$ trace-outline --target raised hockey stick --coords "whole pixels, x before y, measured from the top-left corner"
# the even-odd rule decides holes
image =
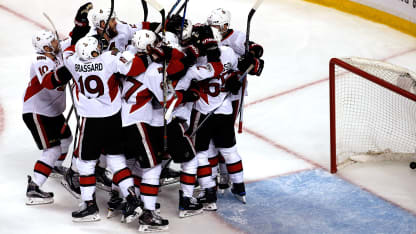
[[[167,112],[167,92],[168,88],[166,72],[166,61],[167,60],[163,59],[163,86],[163,109],[164,123],[164,127],[163,146],[164,152],[167,152],[167,121],[165,117]],[[163,7],[155,0],[146,0],[150,5],[158,11],[160,12],[162,18],[162,22],[156,30],[156,33],[161,30],[162,30],[162,35],[165,36],[165,11]]]
[[[43,16],[48,20],[52,27],[56,36],[57,40],[60,41],[60,38],[56,28],[53,22],[49,16],[44,12],[43,11]]]
[[[167,19],[171,19],[170,18],[173,12],[179,4],[181,0],[177,0],[173,6],[171,8],[168,13],[167,18]]]
[[[142,21],[146,22],[148,17],[148,11],[147,2],[145,0],[141,0],[143,10],[144,16],[144,20]]]
[[[104,27],[101,34],[99,36],[99,40],[97,41],[101,41],[102,37],[103,38],[105,31],[106,31],[109,24],[109,22],[113,14],[114,10],[114,0],[111,0],[110,14],[109,15],[107,19]]]
[[[247,24],[246,34],[245,49],[245,55],[247,56],[249,49],[249,44],[250,28],[251,20],[254,14],[260,5],[263,1],[264,0],[257,0],[254,5],[250,11],[248,15]],[[243,117],[243,111],[244,105],[243,107],[244,99],[246,84],[246,79],[244,78],[242,82],[243,82],[243,86],[241,92],[240,104],[239,109],[240,117],[239,115],[239,120],[238,133],[242,133]]]
[[[210,117],[211,116],[215,113],[215,111],[219,109],[222,105],[222,102],[221,105],[220,105],[213,110],[208,113],[206,117],[202,121],[191,134],[190,137],[193,137],[196,133]],[[254,65],[250,65],[248,69],[240,76],[238,80],[241,82],[242,80],[246,78],[247,74],[254,68]],[[231,96],[231,92],[230,92],[224,97],[223,102],[230,96]]]
[[[185,0],[184,7],[184,11],[181,24],[181,29],[180,37],[179,39],[181,43],[182,41],[182,37],[184,25],[185,17],[186,17],[186,13],[188,2],[188,0]]]

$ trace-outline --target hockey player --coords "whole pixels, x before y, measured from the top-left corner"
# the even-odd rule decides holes
[[[202,213],[202,205],[197,203],[192,196],[196,179],[197,161],[192,143],[189,137],[185,135],[185,127],[182,121],[178,118],[172,119],[172,115],[167,120],[167,152],[165,152],[163,145],[164,133],[164,114],[162,109],[163,103],[163,90],[161,87],[163,75],[163,68],[161,63],[164,58],[167,62],[167,74],[169,82],[172,82],[174,87],[178,79],[182,77],[188,67],[188,56],[178,50],[165,46],[157,48],[152,48],[151,52],[153,60],[158,62],[153,62],[145,73],[144,80],[149,90],[154,96],[155,101],[153,107],[153,117],[150,124],[152,131],[149,137],[153,147],[152,152],[156,155],[162,156],[167,153],[170,154],[174,162],[181,164],[181,175],[180,179],[181,185],[181,189],[179,192],[179,217],[186,217]],[[176,106],[186,102],[194,102],[199,98],[198,94],[192,90],[182,91],[176,91],[170,88],[167,97],[167,108],[174,103],[176,93],[177,98]],[[156,157],[159,161],[162,157]]]
[[[32,43],[36,51],[36,55],[33,58],[30,70],[30,81],[24,95],[23,102],[23,120],[30,131],[39,149],[42,150],[42,155],[39,160],[35,163],[33,178],[28,175],[28,183],[26,195],[27,198],[26,205],[53,203],[53,192],[44,192],[40,188],[45,182],[53,169],[56,162],[63,152],[67,152],[72,139],[71,131],[67,126],[61,134],[65,119],[62,114],[66,107],[65,88],[60,80],[60,78],[68,74],[67,69],[63,66],[63,62],[60,57],[61,47],[65,47],[65,41],[61,46],[55,34],[50,31],[42,30],[35,33],[32,39]]]
[[[141,214],[141,210],[139,202],[134,191],[133,180],[131,176],[131,171],[127,168],[124,155],[122,155],[121,130],[121,98],[119,86],[119,81],[114,74],[118,72],[125,75],[136,75],[145,70],[141,61],[135,60],[129,62],[122,56],[111,52],[101,53],[97,38],[87,36],[81,39],[73,46],[66,50],[64,55],[66,67],[70,70],[77,87],[74,92],[74,103],[81,118],[80,137],[78,144],[79,157],[77,164],[80,175],[81,198],[83,202],[80,210],[72,213],[73,221],[77,222],[94,221],[99,220],[98,207],[95,200],[95,186],[96,182],[95,171],[97,160],[102,152],[106,154],[108,165],[114,173],[113,180],[120,188],[122,194],[127,201],[124,213],[126,222],[131,222]]]
[[[150,92],[144,79],[146,73],[139,74],[141,75],[128,77],[123,80],[122,105],[123,139],[126,159],[137,161],[134,166],[138,166],[141,168],[133,167],[134,172],[140,181],[137,181],[139,189],[137,191],[143,203],[143,213],[139,218],[139,231],[143,232],[154,231],[164,231],[168,229],[169,222],[158,214],[157,209],[157,201],[159,182],[162,166],[160,162],[161,155],[157,154],[153,150],[155,142],[150,141],[153,129],[150,125],[153,117],[152,99],[153,99],[152,93]],[[157,42],[157,37],[154,32],[147,30],[139,30],[134,35],[132,39],[132,43],[135,47],[137,52],[133,59],[140,59],[147,65],[153,63],[148,55],[150,47],[155,47]]]
[[[110,9],[96,9],[91,14],[91,20],[93,28],[91,30],[89,34],[95,36],[96,38],[101,40],[101,44],[103,48],[102,51],[109,51],[109,50],[117,52],[117,51],[122,52],[126,50],[130,50],[135,52],[134,47],[130,46],[131,39],[136,31],[143,29],[156,28],[159,23],[154,23],[144,22],[136,24],[128,24],[117,19],[115,10],[109,20],[108,27],[104,33],[103,33],[105,25],[110,13]],[[106,165],[105,159],[102,155],[96,168],[97,181],[102,189],[109,191],[111,186],[111,178],[108,177],[105,169]]]
[[[221,33],[222,38],[221,41],[221,45],[231,47],[234,51],[236,53],[241,56],[240,60],[245,60],[241,63],[247,63],[241,67],[248,67],[245,65],[248,64],[254,64],[254,69],[248,74],[260,76],[264,65],[264,61],[261,58],[263,54],[263,47],[256,43],[249,41],[249,53],[245,55],[245,45],[246,37],[245,33],[231,29],[230,26],[231,16],[230,12],[219,7],[218,9],[212,10],[207,19],[207,24],[217,28]],[[219,164],[220,174],[218,186],[221,193],[229,187],[229,176],[226,170],[225,160],[221,154],[215,155],[212,154],[211,159],[213,163],[219,160]],[[232,101],[234,120],[235,120],[238,114],[239,110],[241,91],[232,96]],[[247,81],[240,85],[236,78],[234,78],[229,81],[229,87],[231,84],[235,89],[239,86],[247,86]],[[246,87],[242,88],[246,90]],[[245,95],[247,95],[246,91]]]

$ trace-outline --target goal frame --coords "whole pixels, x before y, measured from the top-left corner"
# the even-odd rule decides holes
[[[416,102],[416,95],[411,93],[392,84],[363,70],[348,63],[338,58],[331,58],[329,64],[329,94],[330,116],[330,173],[337,173],[336,146],[336,106],[336,102],[335,83],[337,78],[335,77],[336,69],[336,65],[363,78],[368,80],[393,92],[412,100]]]

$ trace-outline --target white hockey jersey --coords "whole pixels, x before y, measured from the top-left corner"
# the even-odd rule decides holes
[[[222,39],[220,45],[225,46],[231,47],[238,56],[241,56],[245,54],[245,45],[246,37],[245,33],[241,32],[242,31],[237,31],[230,29],[228,33]],[[241,93],[242,87],[237,95],[231,95],[231,99],[234,101],[235,100],[239,100],[241,97]],[[246,85],[245,92],[245,96],[247,96],[247,91],[248,81],[246,78],[245,87]],[[243,72],[245,71],[240,71]]]
[[[144,80],[145,74],[144,72],[138,76],[132,77],[128,77],[127,79],[123,79],[122,84],[122,123],[124,127],[140,122],[150,124],[152,119],[153,110],[151,101],[153,97],[151,93],[147,87]]]
[[[244,55],[245,53],[245,45],[246,37],[245,33],[244,33],[240,31],[235,31],[231,29],[222,39],[220,45],[225,46],[231,47],[234,51],[234,52],[240,56]]]
[[[220,76],[210,79],[201,82],[201,88],[202,90],[200,99],[195,103],[195,109],[203,114],[207,114],[217,108],[218,108],[215,112],[215,114],[232,114],[231,95],[227,96],[228,92],[223,91],[224,83],[225,79],[229,76],[230,72],[238,70],[237,66],[238,62],[238,56],[231,47],[224,46],[219,47],[221,51],[221,55],[220,59],[223,65],[224,69]],[[200,62],[204,61],[197,61]]]
[[[142,29],[142,24],[137,24],[131,25],[124,22],[117,21],[116,28],[116,29],[118,33],[115,37],[111,38],[109,42],[108,43],[108,48],[103,51],[108,51],[114,48],[116,48],[121,52],[125,51],[131,40],[135,32]],[[89,33],[88,35],[92,36],[97,34],[97,31],[94,27]]]
[[[121,96],[119,79],[115,75],[117,72],[124,75],[135,75],[140,74],[140,71],[144,71],[142,68],[138,69],[136,67],[138,60],[134,59],[130,62],[126,62],[125,58],[121,58],[121,54],[114,55],[110,52],[106,52],[95,58],[88,61],[81,60],[74,51],[72,46],[71,50],[65,51],[64,56],[65,65],[73,76],[76,86],[73,92],[75,105],[80,116],[87,117],[105,117],[115,115],[121,108]]]
[[[143,82],[147,87],[149,91],[153,94],[154,98],[152,104],[152,119],[150,125],[157,127],[164,126],[163,99],[163,68],[162,64],[156,63],[155,62],[150,64],[145,73],[143,78]],[[174,94],[175,90],[168,90],[167,99],[167,109],[175,98]],[[169,123],[172,121],[172,117],[166,121]],[[180,105],[177,102],[176,105]],[[180,102],[181,100],[177,101]]]
[[[30,70],[30,81],[25,91],[23,99],[23,113],[34,113],[50,117],[54,117],[63,113],[66,107],[66,103],[65,86],[60,87],[53,89],[50,84],[53,72],[59,67],[63,66],[62,54],[61,52],[56,55],[56,59],[53,60],[46,56],[41,54],[36,54],[32,59]],[[66,39],[60,42],[60,47],[64,49],[70,45],[70,39]]]

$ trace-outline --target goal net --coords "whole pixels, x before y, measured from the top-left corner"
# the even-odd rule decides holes
[[[355,162],[387,160],[408,160],[415,159],[416,139],[416,73],[412,72],[407,69],[383,62],[360,58],[333,58],[330,62],[330,125],[331,147],[331,172],[335,173],[338,169]]]

